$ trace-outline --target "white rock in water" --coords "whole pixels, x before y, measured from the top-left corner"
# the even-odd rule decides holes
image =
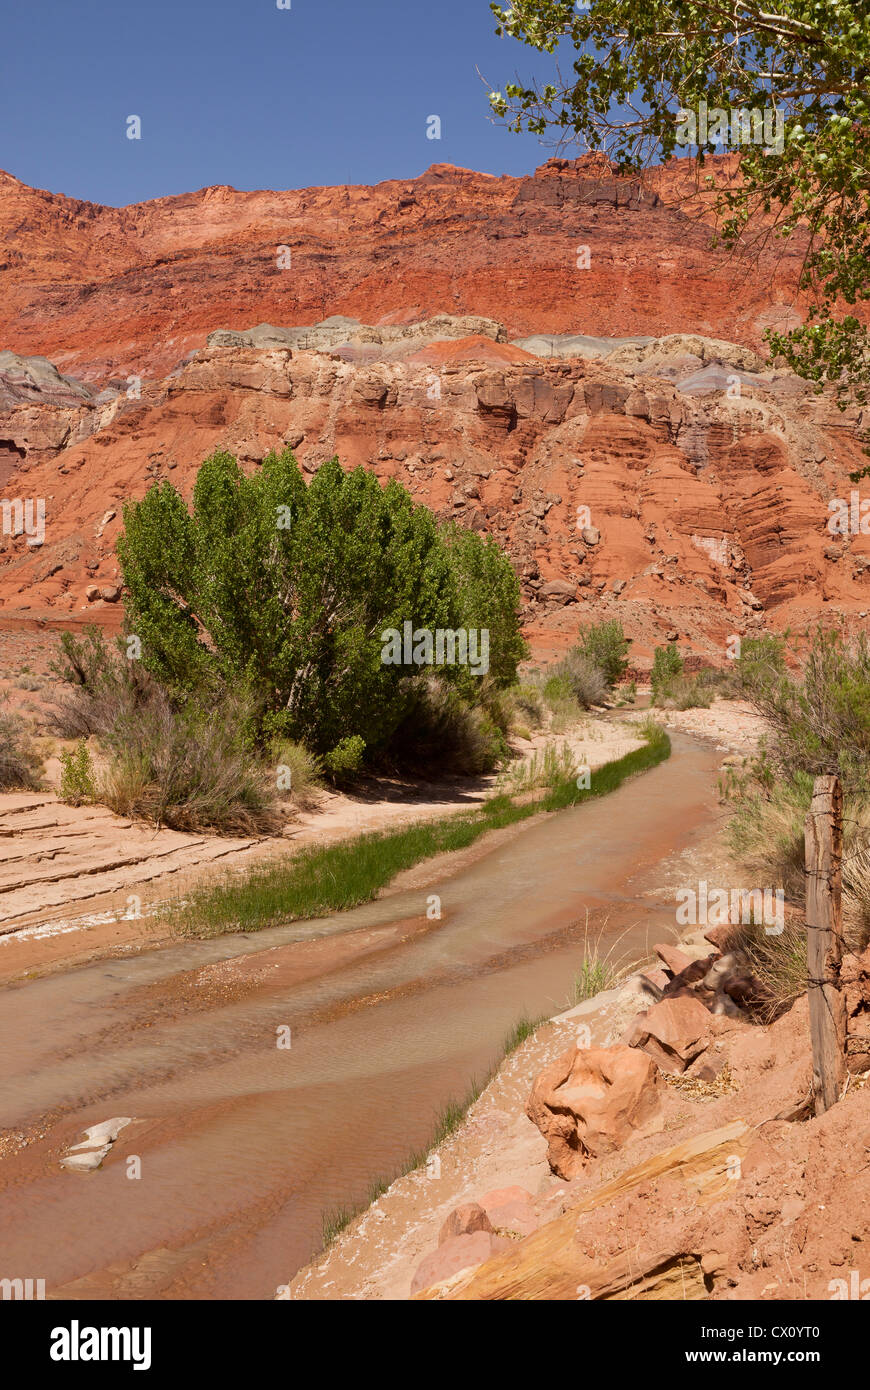
[[[105,1144],[110,1145],[115,1142],[121,1130],[131,1122],[130,1117],[121,1117],[111,1119],[84,1130],[85,1138],[68,1151],[72,1153],[85,1148],[89,1148]]]
[[[92,1171],[100,1167],[103,1160],[117,1138],[121,1130],[131,1122],[131,1117],[116,1117],[84,1130],[85,1138],[77,1144],[71,1147],[60,1161],[61,1166],[72,1171]]]
[[[100,1148],[81,1153],[69,1153],[60,1160],[61,1166],[72,1171],[92,1171],[100,1166],[103,1159],[111,1146],[107,1145]]]

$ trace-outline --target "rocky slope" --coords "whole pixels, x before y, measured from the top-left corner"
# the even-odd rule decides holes
[[[278,1292],[282,1300],[396,1299],[459,1300],[844,1300],[868,1296],[858,1255],[868,1235],[870,1074],[870,951],[845,955],[843,969],[849,1041],[849,1084],[839,1104],[817,1118],[809,1101],[812,1063],[806,994],[772,1024],[762,1025],[733,1002],[741,981],[726,957],[698,930],[680,945],[656,945],[657,966],[551,1020],[506,1061],[456,1132],[433,1151],[425,1165],[398,1179],[318,1257]],[[715,975],[719,994],[704,986]]]
[[[571,356],[540,357],[507,340],[506,326],[488,319],[441,317],[412,326],[374,329],[339,318],[312,329],[214,330],[206,344],[169,375],[136,388],[92,389],[60,375],[48,363],[6,354],[0,361],[0,481],[6,498],[45,498],[45,543],[26,531],[0,537],[0,604],[44,616],[98,611],[121,597],[114,548],[124,501],[167,477],[188,495],[198,465],[214,448],[228,448],[252,468],[272,449],[292,445],[308,475],[335,452],[347,467],[362,463],[383,479],[398,478],[437,513],[496,536],[511,553],[522,579],[527,620],[540,642],[558,649],[587,615],[619,614],[643,648],[674,634],[709,655],[724,658],[727,638],[764,623],[801,623],[811,611],[866,613],[867,536],[833,537],[827,530],[829,498],[849,495],[848,472],[859,464],[855,422],[791,375],[769,371],[751,349],[689,334],[657,339],[570,341]]]

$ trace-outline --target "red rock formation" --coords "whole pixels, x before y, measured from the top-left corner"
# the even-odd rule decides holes
[[[568,1181],[581,1174],[590,1157],[601,1157],[621,1147],[635,1129],[643,1125],[659,1107],[662,1089],[659,1072],[652,1058],[621,1045],[603,1048],[575,1048],[562,1054],[539,1074],[533,1085],[526,1113],[548,1141],[548,1161],[553,1172]]]
[[[609,358],[539,358],[509,339],[548,332],[646,338],[683,329],[751,345],[789,301],[796,253],[745,275],[730,257],[712,250],[692,161],[675,161],[640,182],[615,178],[599,161],[552,160],[529,179],[496,178],[438,165],[416,180],[353,188],[244,193],[221,187],[119,210],[30,189],[0,173],[0,316],[0,398],[0,488],[5,499],[45,499],[47,516],[44,545],[0,525],[0,608],[71,619],[112,605],[119,576],[113,552],[123,502],[168,476],[188,495],[197,464],[216,447],[227,447],[253,468],[269,449],[291,443],[309,474],[331,454],[401,481],[432,508],[500,539],[521,574],[529,632],[541,651],[560,650],[583,620],[619,614],[643,654],[676,630],[684,646],[722,660],[727,639],[764,623],[801,625],[816,612],[865,613],[869,538],[828,534],[828,500],[849,495],[848,473],[862,463],[852,415],[843,416],[793,378],[764,377],[752,352],[699,338],[620,349]],[[315,352],[280,330],[255,330],[259,348],[213,330],[310,323],[341,312],[390,331],[330,326],[310,335]],[[425,331],[401,330],[441,311],[468,314]],[[714,162],[719,178],[736,176],[729,157]],[[590,247],[591,269],[576,268],[580,245]],[[25,358],[44,353],[65,375]],[[279,270],[277,247],[290,248],[290,265]],[[723,388],[738,379],[738,399]]]
[[[227,448],[252,468],[271,450],[291,443],[309,476],[328,456],[372,468],[381,479],[397,478],[436,512],[496,536],[509,550],[521,575],[532,636],[555,649],[568,643],[581,620],[617,614],[646,651],[674,630],[700,651],[724,660],[726,639],[762,622],[801,623],[814,611],[864,612],[870,537],[828,534],[828,499],[849,494],[848,472],[862,457],[839,411],[807,389],[780,395],[762,380],[731,400],[722,392],[691,395],[660,378],[633,376],[603,360],[533,360],[500,364],[475,359],[480,348],[452,341],[439,368],[405,361],[348,362],[333,354],[229,347],[210,347],[162,381],[145,385],[140,399],[98,397],[72,406],[20,403],[0,418],[0,438],[9,444],[12,469],[3,496],[46,499],[46,537],[42,547],[0,533],[0,602],[5,608],[74,615],[119,580],[113,547],[125,499],[140,497],[152,482],[169,477],[188,497],[199,462],[216,448]]]
[[[414,321],[437,311],[481,314],[505,322],[510,339],[537,332],[573,332],[604,336],[651,335],[691,330],[754,345],[771,316],[779,318],[791,302],[799,258],[797,249],[750,272],[724,252],[711,250],[709,226],[697,221],[696,169],[691,160],[676,160],[639,181],[615,178],[599,160],[553,160],[530,178],[495,177],[437,164],[418,178],[365,186],[246,192],[223,186],[122,208],[105,207],[29,187],[0,172],[0,346],[49,357],[63,372],[102,382],[110,374],[161,376],[218,327],[244,328],[254,323],[307,324],[339,312],[369,323]],[[711,162],[721,180],[733,177],[733,156]],[[580,246],[589,246],[591,269],[577,269]]]

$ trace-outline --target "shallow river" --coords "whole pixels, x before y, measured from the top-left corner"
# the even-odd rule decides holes
[[[241,937],[186,943],[122,960],[106,961],[4,990],[0,1012],[0,1126],[33,1140],[0,1163],[0,1277],[44,1278],[49,1297],[270,1298],[319,1245],[322,1211],[363,1199],[373,1178],[392,1173],[411,1152],[427,1145],[437,1112],[494,1063],[505,1035],[524,1012],[535,1017],[568,1007],[573,978],[581,962],[587,909],[593,936],[606,921],[604,945],[620,936],[618,955],[637,958],[674,929],[674,901],[650,896],[663,886],[663,864],[709,835],[717,815],[714,750],[676,734],[672,759],[607,797],[513,829],[490,851],[433,886],[406,890],[342,915]],[[134,1117],[99,1171],[87,1175],[60,1170],[58,1158],[87,1126],[114,1116]],[[434,892],[441,898],[441,920],[427,920],[427,902]],[[129,1177],[131,1155],[140,1158],[141,1177]],[[282,1029],[290,1029],[290,1048],[277,1046]]]

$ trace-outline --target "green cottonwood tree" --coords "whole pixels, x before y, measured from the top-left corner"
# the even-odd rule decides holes
[[[142,641],[142,662],[161,681],[181,695],[205,688],[241,688],[252,695],[263,729],[306,741],[316,751],[329,752],[345,738],[358,734],[370,748],[384,747],[416,699],[408,668],[383,664],[381,633],[410,621],[416,629],[471,627],[466,615],[484,615],[498,625],[498,684],[515,679],[518,628],[516,579],[506,556],[476,536],[446,545],[433,515],[394,481],[382,487],[374,475],[361,468],[345,473],[336,458],[323,464],[308,487],[290,450],[266,457],[261,468],[248,477],[231,454],[217,452],[201,465],[194,488],[192,512],[169,482],[151,489],[141,501],[126,506],[118,552],[128,595],[129,626]],[[474,695],[463,667],[444,667],[441,674]]]

